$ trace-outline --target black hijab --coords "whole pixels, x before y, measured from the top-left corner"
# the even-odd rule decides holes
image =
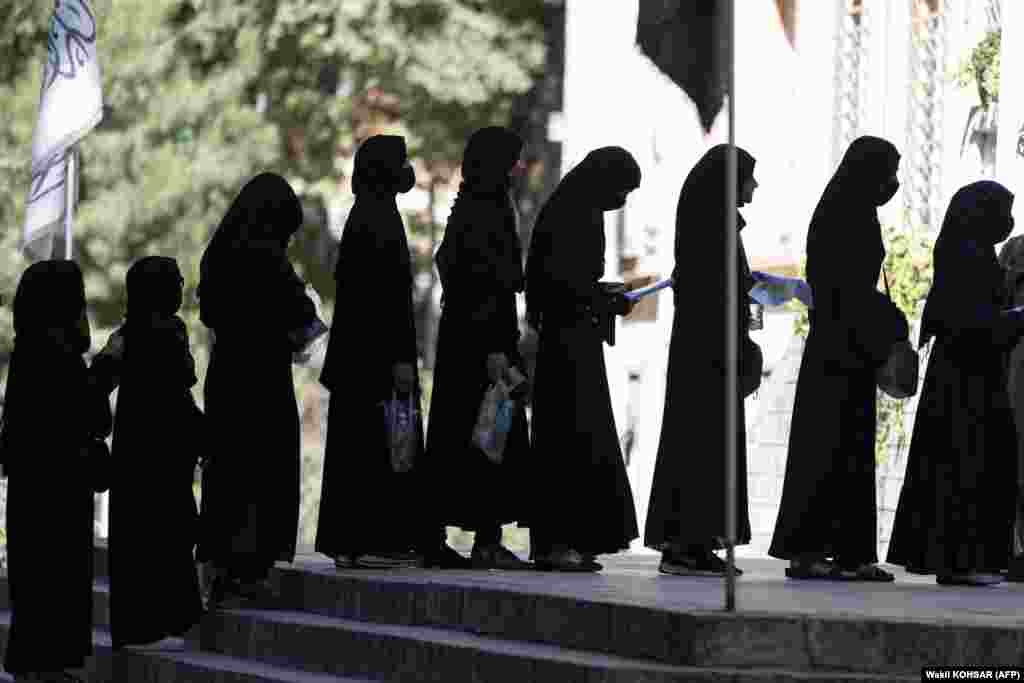
[[[894,194],[898,185],[889,183],[898,167],[900,156],[894,145],[880,137],[862,136],[852,143],[825,189],[813,213],[807,236],[807,278],[812,287],[823,294],[815,299],[817,307],[824,309],[835,304],[826,292],[839,290],[856,291],[877,286],[878,271],[867,266],[882,262],[884,251],[877,209]],[[858,281],[852,282],[846,277],[847,271],[856,271]]]
[[[22,348],[47,341],[59,344],[80,355],[88,351],[91,341],[88,327],[81,327],[86,304],[84,282],[81,270],[75,262],[68,260],[47,260],[32,264],[24,273],[17,288],[13,303],[13,321],[16,349],[18,340],[23,342]]]
[[[464,152],[461,170],[462,174],[459,195],[496,195],[500,198],[507,197],[511,188],[509,174],[519,160],[523,145],[522,139],[508,128],[492,126],[477,130],[469,139]]]
[[[544,285],[548,269],[557,266],[548,262],[554,252],[556,232],[560,230],[571,230],[575,233],[582,232],[580,243],[580,260],[576,265],[587,270],[586,276],[596,281],[603,275],[605,242],[603,212],[621,207],[616,198],[639,187],[641,180],[641,170],[633,156],[622,147],[610,146],[593,150],[563,178],[539,213],[532,235],[526,271],[526,291],[528,314],[531,326],[539,327]],[[570,264],[557,264],[564,269]]]
[[[951,200],[934,248],[934,276],[923,314],[919,345],[924,346],[939,332],[941,319],[956,316],[950,312],[961,309],[1004,305],[1004,272],[997,259],[994,245],[1005,240],[1013,229],[1012,208],[1014,195],[998,182],[986,180],[969,184],[959,189]]]
[[[725,188],[725,174],[729,145],[722,144],[710,148],[686,177],[679,196],[676,215],[675,254],[676,269],[673,274],[678,278],[679,271],[683,264],[693,265],[695,253],[698,262],[710,264],[711,268],[721,270],[720,255],[724,252]],[[737,199],[744,183],[753,178],[756,161],[746,150],[737,147]],[[737,229],[742,230],[746,223],[742,216],[737,211]],[[740,270],[747,271],[745,257]]]
[[[523,291],[522,249],[518,233],[516,212],[510,195],[511,185],[509,174],[518,162],[523,146],[523,140],[512,131],[502,127],[492,126],[477,130],[467,142],[462,163],[462,181],[446,226],[445,235],[436,257],[443,290],[450,291],[450,274],[455,271],[460,257],[457,245],[464,230],[482,230],[493,229],[492,212],[500,217],[493,242],[498,250],[493,261],[511,270],[498,276],[512,283],[514,291]],[[481,216],[483,210],[491,215]]]
[[[177,313],[182,303],[182,289],[184,281],[177,263],[174,258],[158,256],[148,256],[136,261],[129,269],[126,276],[127,296],[127,306],[126,317],[129,323],[145,317],[154,317],[169,318]]]
[[[220,271],[231,271],[230,252],[236,247],[247,242],[272,241],[286,249],[289,240],[300,228],[304,220],[301,202],[285,179],[277,174],[265,172],[254,177],[244,186],[229,208],[214,234],[202,257],[200,268],[200,285],[197,293],[201,295],[212,287],[210,283]]]
[[[401,217],[396,204],[395,195],[409,190],[415,183],[415,177],[409,164],[405,139],[400,136],[371,136],[357,150],[352,185],[356,200],[347,220],[339,247],[339,256],[335,270],[335,278],[340,279],[353,268],[352,258],[361,259],[360,251],[370,248],[390,254],[394,253],[403,267],[410,265],[410,256]]]
[[[391,135],[376,135],[365,140],[356,152],[352,185],[353,194],[358,198],[372,196],[378,196],[394,201],[394,194],[408,192],[416,182],[412,168],[408,164],[406,141],[403,137]]]

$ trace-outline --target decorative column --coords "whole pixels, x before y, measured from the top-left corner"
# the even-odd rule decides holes
[[[905,208],[911,224],[928,230],[938,230],[943,214],[942,180],[944,115],[943,80],[947,71],[948,36],[946,11],[950,0],[910,0],[912,4],[910,71],[908,94],[907,141],[901,170]]]
[[[861,133],[864,116],[865,91],[868,82],[867,71],[867,48],[869,36],[869,17],[865,7],[865,0],[839,0],[838,24],[836,33],[835,72],[835,117],[833,133],[833,167],[837,166],[847,148]]]

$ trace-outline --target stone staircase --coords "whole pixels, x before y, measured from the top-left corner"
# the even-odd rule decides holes
[[[388,572],[336,572],[330,563],[307,563],[276,569],[273,576],[285,609],[220,611],[208,614],[195,636],[146,648],[131,648],[114,653],[110,647],[105,548],[96,549],[95,652],[88,671],[89,681],[129,683],[199,683],[427,681],[490,683],[679,683],[691,681],[746,683],[918,681],[921,666],[943,664],[1024,664],[1024,629],[1017,625],[963,625],[854,618],[848,616],[666,609],[629,603],[594,590],[587,599],[559,594],[558,582],[574,581],[571,576],[553,576],[534,592],[523,592],[522,581],[500,573],[402,571]],[[4,586],[0,591],[0,648],[6,643],[10,615]]]

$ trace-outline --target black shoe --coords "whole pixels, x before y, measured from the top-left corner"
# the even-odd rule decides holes
[[[479,569],[522,570],[530,569],[533,565],[522,560],[511,551],[498,543],[481,546],[474,545],[471,555],[471,562],[473,567]]]
[[[1011,559],[1009,568],[1006,573],[1006,580],[1012,582],[1024,582],[1024,556],[1019,556]]]
[[[472,561],[460,554],[445,543],[424,554],[423,565],[426,568],[455,569],[469,569],[473,568]]]
[[[240,586],[238,581],[230,579],[222,575],[215,578],[211,587],[208,603],[208,609],[212,610],[219,609],[230,609],[240,606],[243,601],[240,596]]]

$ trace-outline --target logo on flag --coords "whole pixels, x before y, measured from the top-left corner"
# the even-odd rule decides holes
[[[100,70],[96,52],[97,22],[88,0],[55,0],[48,36],[48,53],[44,66],[38,117],[32,147],[31,180],[27,203],[22,248],[31,259],[51,258],[54,235],[69,212],[73,211],[73,201],[69,204],[68,189],[76,186],[77,174],[71,161],[74,146],[102,121],[102,95]]]

